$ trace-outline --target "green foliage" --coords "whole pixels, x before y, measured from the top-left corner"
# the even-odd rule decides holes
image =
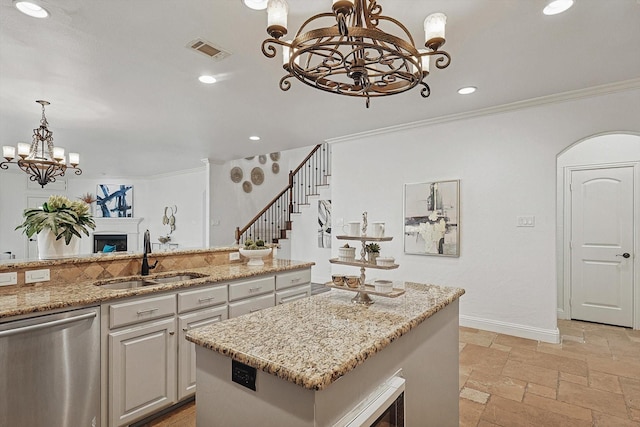
[[[251,250],[268,249],[265,244],[266,243],[262,240],[258,240],[254,242],[253,240],[249,239],[247,239],[244,243],[244,249],[247,250]]]
[[[380,251],[380,246],[376,243],[370,243],[366,245],[366,252],[371,253],[379,253]]]
[[[42,208],[29,208],[24,210],[23,215],[25,219],[23,223],[16,227],[16,230],[22,228],[24,232],[29,238],[45,229],[49,229],[56,235],[56,239],[60,239],[64,237],[67,246],[74,236],[81,238],[80,231],[89,237],[89,229],[95,229],[95,223],[89,210],[89,206],[82,201],[70,201],[68,198],[60,196],[50,196],[47,202],[43,204]]]

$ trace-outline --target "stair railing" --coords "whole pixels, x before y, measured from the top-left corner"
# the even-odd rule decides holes
[[[237,245],[249,239],[275,243],[280,239],[286,238],[286,232],[291,229],[291,213],[300,213],[300,206],[308,205],[308,196],[317,195],[318,187],[327,185],[327,178],[330,174],[331,166],[330,148],[328,144],[318,144],[313,149],[299,165],[296,169],[289,172],[288,185],[242,228],[237,227],[235,231],[235,240]]]

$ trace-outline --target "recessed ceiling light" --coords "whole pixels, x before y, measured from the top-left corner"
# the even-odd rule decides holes
[[[212,84],[216,82],[217,81],[215,77],[208,75],[202,75],[198,78],[200,82],[208,84]]]
[[[552,0],[547,5],[543,10],[544,15],[555,15],[563,12],[570,8],[573,4],[575,0]]]
[[[43,8],[37,4],[32,2],[26,1],[14,1],[15,7],[21,12],[29,16],[37,18],[47,18],[49,15],[48,11]]]
[[[258,136],[253,135],[255,136],[250,136],[249,139],[253,141],[259,141],[260,139],[260,137]]]
[[[478,88],[471,86],[467,86],[469,87],[464,87],[459,89],[457,92],[462,95],[466,95],[474,93],[477,89]]]
[[[242,0],[245,5],[246,6],[251,9],[256,10],[263,10],[267,8],[267,6],[268,0]]]

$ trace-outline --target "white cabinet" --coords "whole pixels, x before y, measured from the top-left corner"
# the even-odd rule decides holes
[[[224,320],[228,318],[227,297],[227,287],[224,283],[219,285],[179,292],[177,296],[178,318],[178,327],[179,335],[178,339],[177,386],[178,400],[182,400],[193,395],[196,389],[195,378],[196,367],[195,362],[195,345],[185,339],[185,335],[188,330]]]
[[[238,282],[231,283],[229,286],[229,301],[235,301],[235,300],[247,298],[268,293],[272,294],[275,289],[275,276],[269,276],[250,280],[245,280]]]
[[[136,325],[108,334],[109,352],[109,426],[121,426],[168,406],[176,402],[176,322],[173,316],[166,319]]]
[[[304,270],[299,270],[283,273],[276,275],[276,290],[280,290],[288,288],[293,287],[304,285],[309,285],[310,289],[311,275],[311,269],[302,269]]]
[[[226,304],[220,307],[196,311],[191,313],[179,316],[178,321],[179,332],[178,349],[178,400],[182,400],[194,394],[196,386],[196,372],[195,345],[185,339],[185,333],[191,329],[204,326],[224,320],[228,318],[227,308]]]
[[[134,297],[114,303],[106,302],[102,306],[103,380],[103,426],[119,427],[138,421],[195,393],[195,345],[184,338],[188,330],[270,307],[310,295],[310,268],[277,274],[266,275],[225,283],[218,283],[180,290],[169,291],[150,296]]]

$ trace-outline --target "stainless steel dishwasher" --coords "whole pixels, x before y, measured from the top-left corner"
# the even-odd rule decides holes
[[[100,325],[99,307],[94,307],[0,323],[0,426],[25,427],[95,427],[100,425]]]

